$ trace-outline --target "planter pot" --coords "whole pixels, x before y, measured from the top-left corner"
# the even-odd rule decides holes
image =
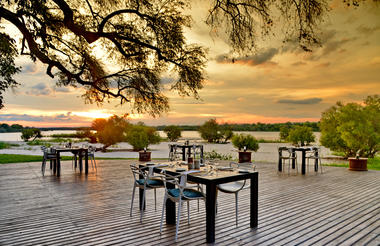
[[[242,163],[247,162],[251,162],[251,156],[252,152],[240,152],[239,150],[238,154],[239,152],[239,161],[237,162]]]
[[[348,158],[349,162],[349,170],[356,171],[367,171],[367,158]]]
[[[150,161],[151,161],[151,152],[144,151],[140,151],[139,154],[139,161],[145,162]]]

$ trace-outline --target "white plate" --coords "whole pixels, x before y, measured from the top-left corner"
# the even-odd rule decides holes
[[[239,173],[248,173],[251,171],[244,169],[239,169]]]

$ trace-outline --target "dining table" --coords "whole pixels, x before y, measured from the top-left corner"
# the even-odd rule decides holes
[[[303,146],[299,147],[291,146],[289,147],[287,146],[283,146],[278,148],[279,159],[278,162],[278,172],[282,172],[282,153],[283,151],[287,151],[291,150],[292,156],[295,156],[295,151],[301,152],[301,172],[304,176],[306,173],[306,153],[310,151],[315,151],[315,156],[318,156],[318,148],[314,146]],[[314,167],[316,172],[318,171],[318,158],[315,158],[315,163]],[[295,159],[292,159],[292,168],[295,169]]]
[[[53,166],[53,173],[57,175],[57,177],[59,177],[61,173],[61,167],[60,158],[60,154],[64,152],[70,152],[73,154],[78,156],[79,158],[79,169],[82,174],[83,168],[83,164],[82,160],[84,157],[85,165],[85,173],[87,176],[88,172],[88,148],[78,147],[68,147],[70,148],[65,147],[63,148],[55,148],[55,149],[57,156],[57,160]],[[75,159],[75,163],[77,161],[76,157]]]
[[[208,167],[200,167],[199,172],[195,172],[187,174],[187,181],[205,185],[206,187],[206,231],[206,243],[213,243],[215,240],[215,219],[216,211],[217,189],[217,185],[242,180],[250,180],[251,183],[250,188],[250,227],[255,229],[258,225],[258,172],[247,169],[232,169],[214,168],[214,170],[210,172]],[[167,166],[161,166],[166,163],[162,163],[156,167],[152,168],[154,172],[159,173],[163,170],[170,175],[176,176],[182,173],[178,170],[184,171],[188,171],[187,164],[183,164],[180,169],[178,164],[167,163]],[[166,203],[166,224],[176,224],[176,203],[168,199]],[[142,201],[142,190],[140,190],[140,209],[144,209],[141,207]],[[146,164],[140,164],[140,168],[146,166]],[[172,187],[168,186],[168,188],[176,188]]]

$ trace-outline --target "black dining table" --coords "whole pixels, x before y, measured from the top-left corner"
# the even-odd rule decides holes
[[[251,183],[250,190],[250,227],[255,229],[258,225],[258,172],[256,171],[243,172],[235,171],[225,171],[219,170],[216,174],[208,175],[204,169],[202,172],[187,174],[187,181],[189,181],[206,185],[206,243],[213,243],[215,240],[215,219],[216,209],[217,189],[217,185],[230,182],[249,179]],[[168,199],[166,203],[166,224],[176,224],[176,215],[175,202]],[[176,171],[176,168],[162,167],[155,167],[153,171],[159,173],[164,169],[169,174],[174,176],[179,175],[181,173]],[[142,202],[142,196],[140,195],[140,209]],[[175,187],[167,187],[171,189]],[[139,166],[145,166],[143,164]],[[141,189],[140,194],[142,194]]]
[[[73,147],[71,148],[55,148],[56,153],[57,155],[57,159],[56,164],[53,165],[53,173],[57,175],[57,177],[59,177],[61,172],[60,155],[60,153],[65,152],[70,152],[74,154],[74,155],[78,155],[79,159],[79,169],[81,173],[83,170],[83,165],[82,160],[84,156],[85,164],[85,173],[87,176],[88,172],[88,149],[86,148],[77,148]]]
[[[282,158],[281,160],[282,155],[282,151],[287,151],[290,149],[292,153],[292,156],[295,156],[295,151],[298,151],[302,153],[301,160],[301,172],[304,176],[306,173],[306,152],[311,151],[315,151],[315,155],[318,156],[318,148],[313,146],[311,147],[287,147],[283,146],[285,147],[279,147],[278,150],[279,154],[278,167],[278,171],[282,172]],[[318,170],[318,159],[315,159],[315,165],[314,165],[316,173]],[[292,159],[292,168],[295,169],[295,159]]]

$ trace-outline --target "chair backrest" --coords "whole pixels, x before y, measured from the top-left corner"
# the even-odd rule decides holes
[[[88,146],[88,150],[89,154],[94,154],[96,152],[96,148],[92,146]]]
[[[186,174],[182,174],[174,176],[167,173],[166,173],[164,169],[161,173],[162,174],[161,177],[163,181],[165,189],[165,191],[168,197],[173,200],[176,200],[180,198],[193,199],[195,199],[191,197],[187,197],[184,192],[185,188],[186,188],[187,176]],[[173,197],[171,192],[168,192],[174,188],[168,188],[167,184],[169,183],[175,186],[174,190],[175,189],[178,189],[179,191],[179,196]]]

